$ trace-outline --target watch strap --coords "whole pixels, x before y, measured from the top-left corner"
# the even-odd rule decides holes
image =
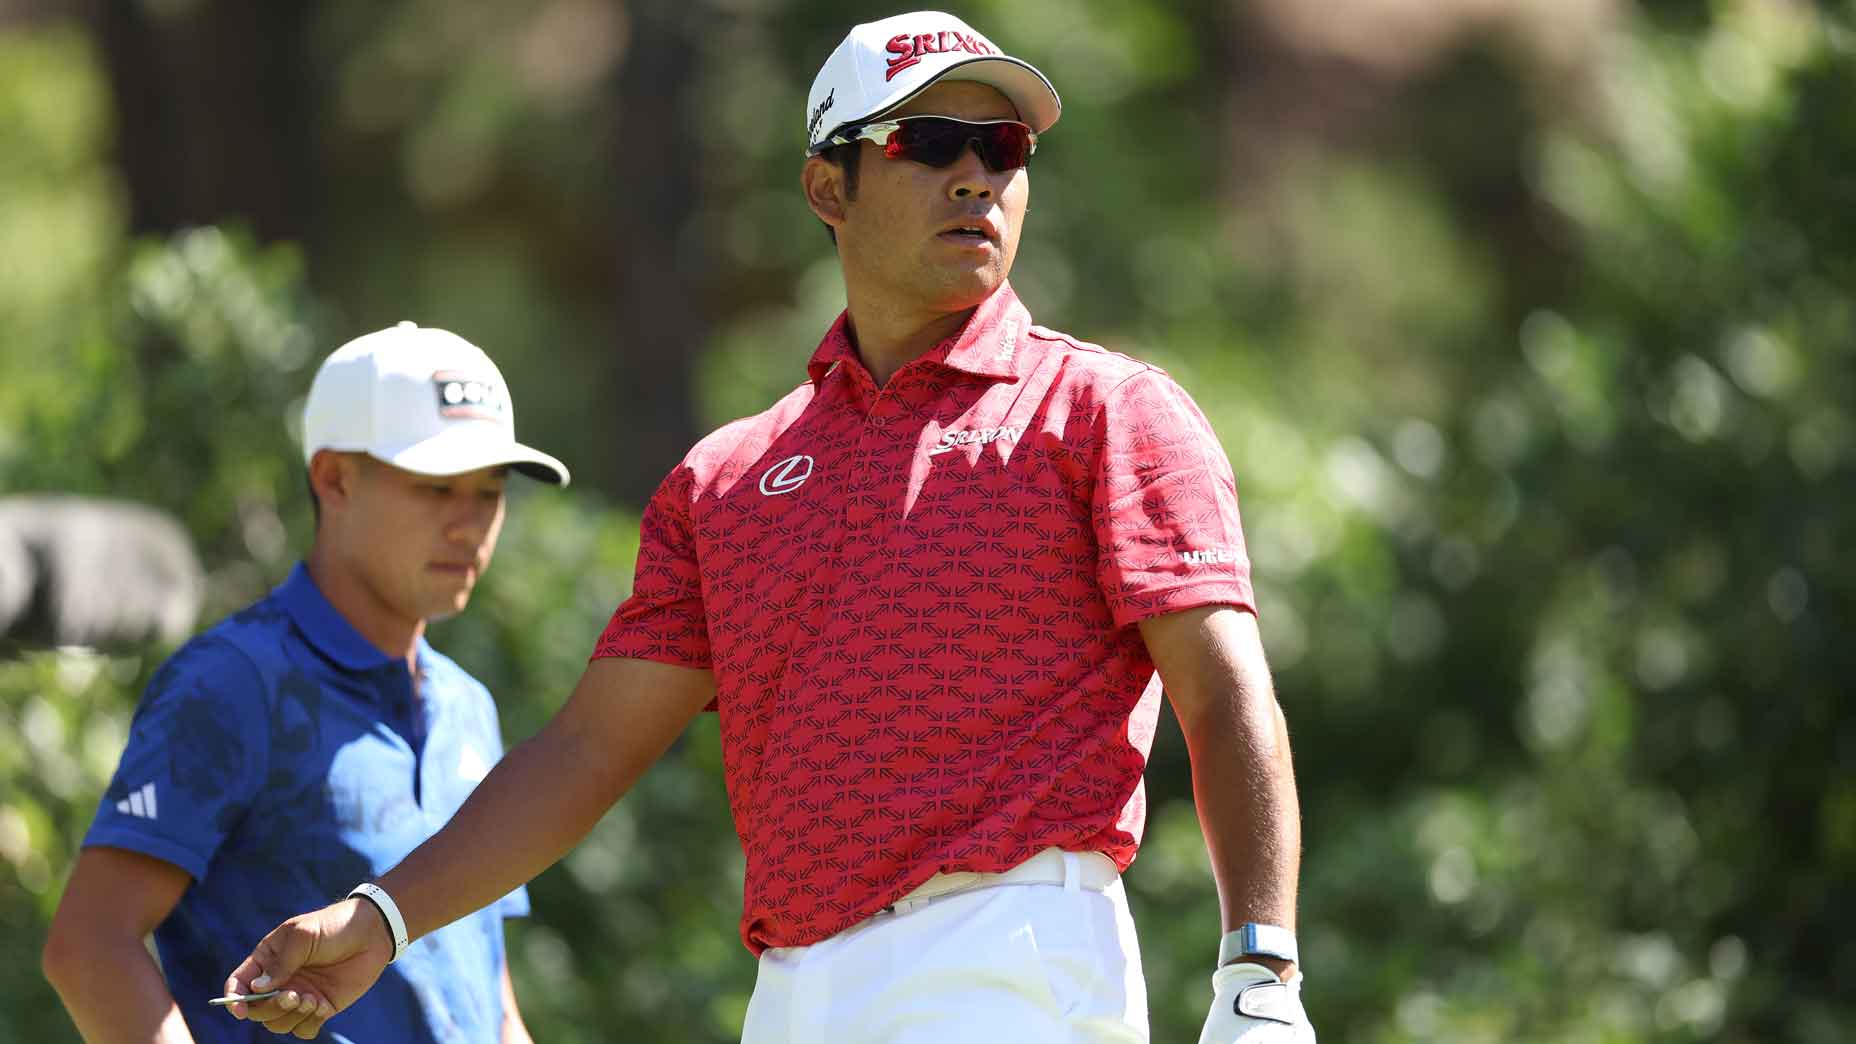
[[[1299,965],[1297,944],[1294,934],[1286,928],[1270,924],[1248,923],[1222,936],[1217,966],[1221,967],[1245,956],[1266,956]]]
[[[393,944],[393,952],[388,963],[392,963],[401,957],[409,945],[407,929],[404,919],[396,904],[384,889],[372,883],[363,883],[355,886],[346,897],[364,899],[378,910],[386,922]]]

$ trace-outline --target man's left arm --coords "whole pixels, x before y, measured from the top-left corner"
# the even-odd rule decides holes
[[[1159,673],[1188,746],[1196,805],[1219,894],[1224,933],[1250,923],[1276,925],[1294,932],[1300,853],[1299,809],[1286,726],[1272,687],[1255,615],[1229,606],[1207,606],[1153,617],[1140,622],[1141,634]],[[1286,980],[1295,970],[1289,962],[1267,957],[1246,957],[1248,962],[1264,965]]]
[[[1230,606],[1207,606],[1149,618],[1139,626],[1172,703],[1189,749],[1196,804],[1219,893],[1224,933],[1253,922],[1294,931],[1300,848],[1299,812],[1285,722],[1273,693],[1254,615]],[[1213,997],[1199,1044],[1315,1044],[1315,1035],[1300,1001],[1301,975],[1291,962],[1252,953],[1225,954],[1220,946],[1221,965],[1212,974]]]
[[[506,958],[502,973],[501,986],[503,997],[503,1023],[501,1035],[501,1044],[533,1044],[533,1040],[520,1014]]]
[[[1218,889],[1225,933],[1253,924],[1277,929],[1230,936],[1232,946],[1217,945],[1207,930],[1207,953],[1220,952],[1220,965],[1211,975],[1214,995],[1200,1044],[1314,1044],[1315,1036],[1299,1001],[1301,977],[1293,963],[1257,951],[1294,952],[1283,931],[1294,932],[1300,851],[1299,809],[1285,724],[1272,688],[1252,607],[1255,603],[1232,470],[1209,422],[1181,388],[1159,371],[1147,369],[1109,390],[1096,423],[1100,436],[1091,506],[1098,546],[1098,582],[1119,627],[1137,623],[1188,743],[1197,809]]]

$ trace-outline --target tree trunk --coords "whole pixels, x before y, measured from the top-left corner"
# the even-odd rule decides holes
[[[106,1],[85,5],[85,13],[103,52],[118,117],[116,154],[129,196],[131,229],[138,233],[165,234],[190,225],[245,221],[263,241],[299,238],[305,226],[315,169],[303,47],[310,8],[309,0],[211,0],[163,14],[145,4]]]
[[[698,436],[694,402],[695,363],[712,329],[702,283],[709,245],[684,241],[701,202],[700,147],[689,92],[702,80],[687,7],[670,0],[631,5],[632,39],[612,108],[620,122],[612,162],[617,175],[613,198],[618,268],[613,274],[614,304],[609,345],[597,370],[609,407],[598,412],[588,445],[602,450],[582,457],[592,482],[629,503],[642,504]]]

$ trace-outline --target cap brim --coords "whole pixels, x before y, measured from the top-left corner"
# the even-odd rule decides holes
[[[869,122],[907,103],[936,83],[947,80],[962,80],[982,83],[995,87],[1017,108],[1020,117],[1035,133],[1042,134],[1058,121],[1061,113],[1061,101],[1054,87],[1044,75],[1028,63],[1014,57],[1000,55],[975,57],[951,62],[931,77],[911,87],[906,86],[898,94],[880,101],[870,112],[838,124],[819,139],[824,143],[843,128]]]
[[[553,456],[500,436],[491,428],[481,435],[455,427],[390,455],[373,454],[386,463],[415,473],[436,476],[456,475],[488,467],[506,466],[537,480],[564,486],[570,483],[570,474],[565,465]]]

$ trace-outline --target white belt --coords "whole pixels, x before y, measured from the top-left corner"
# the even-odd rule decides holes
[[[963,871],[937,874],[883,909],[884,913],[905,914],[941,897],[957,893],[1009,884],[1056,884],[1073,891],[1085,888],[1101,892],[1119,879],[1117,866],[1111,858],[1099,852],[1072,852],[1053,847],[1045,849],[1008,871],[993,873]]]

